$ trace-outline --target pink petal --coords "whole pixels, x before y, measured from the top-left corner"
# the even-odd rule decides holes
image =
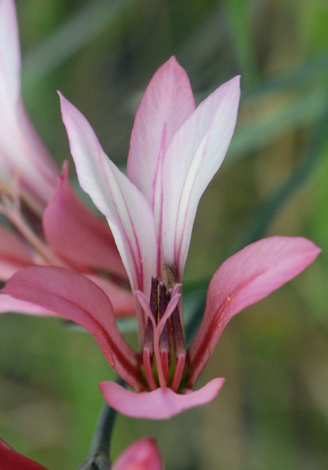
[[[23,193],[37,212],[41,214],[55,187],[58,170],[33,128],[26,113],[21,97],[20,82],[20,61],[19,42],[15,6],[14,0],[1,0],[0,5],[0,163],[2,179],[9,180],[19,169],[22,173],[20,181]]]
[[[155,439],[150,438],[142,438],[130,445],[118,458],[113,465],[112,470],[162,470],[164,467],[161,455],[157,447]]]
[[[147,198],[149,204],[157,217],[156,224],[159,232],[162,207],[162,167],[167,148],[171,141],[173,136],[195,109],[194,99],[187,74],[173,56],[164,65],[159,68],[151,80],[146,90],[136,115],[130,142],[130,148],[127,167],[127,174],[129,178]]]
[[[21,239],[15,233],[1,225],[0,226],[0,280],[6,280],[19,269],[30,265],[34,263],[34,262],[27,248]]]
[[[240,93],[239,77],[236,77],[220,87],[201,103],[193,113],[175,134],[167,151],[163,167],[163,220],[162,231],[164,258],[165,262],[176,267],[177,280],[181,281],[184,267],[189,247],[193,224],[199,200],[207,186],[219,168],[225,156],[235,127]]]
[[[136,390],[144,389],[143,381],[139,370],[140,366],[140,358],[125,341],[118,330],[110,301],[104,292],[96,285],[83,275],[58,267],[28,267],[15,274],[6,284],[2,292],[18,299],[37,304],[79,324],[94,336],[105,357],[113,369],[128,383]]]
[[[156,236],[153,215],[149,205],[142,194],[110,160],[103,151],[90,125],[84,117],[70,102],[60,94],[63,119],[69,138],[71,152],[74,159],[79,180],[81,187],[90,195],[98,209],[106,216],[124,265],[128,274],[131,285],[133,291],[139,289],[149,294],[151,277],[156,271]],[[144,328],[144,320],[140,317],[139,322],[142,332]]]
[[[89,279],[100,287],[105,293],[110,300],[116,317],[123,317],[135,315],[135,303],[134,298],[131,292],[125,289],[118,286],[113,282],[110,281],[110,280],[98,275],[85,274]]]
[[[43,466],[17,452],[13,449],[4,441],[0,438],[0,466],[1,470],[47,470]]]
[[[114,382],[101,382],[99,386],[102,393],[109,405],[121,413],[128,416],[137,418],[160,419],[167,419],[187,409],[205,404],[209,402],[215,398],[219,392],[224,382],[224,378],[216,378],[209,382],[203,387],[196,391],[190,391],[185,394],[178,394],[174,392],[169,388],[159,388],[150,392],[132,393]]]
[[[106,221],[102,221],[83,204],[73,191],[68,180],[68,166],[66,161],[61,177],[58,180],[57,188],[44,213],[43,224],[46,237],[49,242],[58,254],[80,266],[85,267],[98,267],[123,278],[127,278],[127,276],[113,237]]]
[[[7,313],[11,312],[35,315],[56,315],[48,309],[43,308],[38,305],[28,302],[22,301],[5,294],[4,295],[1,291],[0,296],[0,313]]]
[[[312,241],[299,237],[281,237],[277,236],[260,240],[248,246],[226,260],[213,276],[208,289],[206,307],[203,320],[199,330],[189,350],[189,358],[191,371],[188,381],[189,387],[193,386],[210,357],[221,334],[230,319],[242,310],[265,297],[304,270],[317,256],[321,251]]]

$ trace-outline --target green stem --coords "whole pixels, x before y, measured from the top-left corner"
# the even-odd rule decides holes
[[[89,455],[85,462],[77,470],[109,470],[111,467],[109,456],[110,450],[110,442],[117,414],[117,411],[112,408],[106,403],[105,403],[99,418],[90,449]],[[119,378],[115,381],[125,387],[125,382]]]

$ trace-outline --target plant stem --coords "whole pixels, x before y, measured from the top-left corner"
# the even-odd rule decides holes
[[[110,444],[111,438],[114,427],[117,411],[112,408],[106,403],[105,403],[99,418],[90,449],[89,455],[85,462],[77,470],[109,470],[111,467],[110,458],[109,460]],[[115,381],[125,387],[125,382],[119,378]]]

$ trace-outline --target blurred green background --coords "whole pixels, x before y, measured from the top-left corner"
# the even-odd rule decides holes
[[[237,128],[225,162],[201,200],[196,220],[185,276],[186,300],[192,293],[195,305],[201,305],[205,286],[222,261],[246,244],[268,235],[303,235],[313,240],[324,249],[318,260],[296,279],[232,320],[223,335],[198,385],[214,377],[225,376],[226,382],[219,396],[210,405],[188,411],[166,422],[157,422],[118,417],[112,444],[113,459],[131,442],[142,435],[155,435],[164,457],[167,470],[271,470],[328,469],[328,177],[328,2],[324,0],[69,0],[17,0],[23,59],[23,90],[27,108],[40,134],[56,160],[70,159],[65,131],[61,122],[56,90],[60,89],[89,119],[108,155],[123,168],[126,161],[134,115],[146,85],[157,68],[173,54],[187,71],[198,103],[225,81],[237,74],[242,74],[242,97]],[[86,457],[102,402],[98,382],[115,378],[92,337],[63,328],[61,320],[7,314],[0,317],[0,435],[18,450],[37,460],[51,470],[76,469]]]

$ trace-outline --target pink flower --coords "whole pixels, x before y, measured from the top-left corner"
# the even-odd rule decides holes
[[[134,314],[134,303],[131,293],[122,287],[127,280],[127,276],[112,235],[107,223],[94,215],[77,197],[68,182],[68,166],[65,162],[62,175],[37,135],[26,113],[21,95],[20,76],[20,61],[19,40],[14,0],[0,0],[0,211],[12,225],[9,229],[0,224],[0,280],[6,281],[13,273],[22,268],[33,264],[62,266],[83,273],[103,288],[112,300],[115,313],[119,315]],[[50,312],[38,306],[19,301],[3,295],[0,300],[0,312],[13,311],[44,314]],[[103,276],[96,274],[96,270],[102,270],[107,274]]]
[[[112,467],[112,470],[160,470],[164,469],[163,461],[156,444],[155,440],[151,438],[142,438],[129,446],[117,459]]]
[[[161,470],[164,468],[161,456],[154,440],[150,438],[142,438],[129,446],[118,458],[111,468],[113,470]],[[0,440],[0,465],[1,470],[47,470],[43,466],[17,452],[1,439]]]
[[[192,390],[228,321],[244,308],[263,298],[299,273],[314,260],[320,250],[310,241],[303,238],[275,237],[264,239],[250,245],[228,259],[217,271],[210,282],[203,322],[188,352],[185,346],[182,307],[180,300],[182,278],[198,202],[206,187],[222,163],[235,127],[239,97],[239,78],[235,78],[221,86],[196,108],[187,74],[173,57],[156,72],[149,85],[137,113],[132,133],[126,177],[105,155],[90,125],[78,110],[61,96],[62,113],[81,186],[91,197],[98,208],[107,218],[128,275],[135,298],[140,342],[142,353],[138,355],[123,339],[116,326],[110,302],[99,288],[77,274],[58,268],[26,268],[9,280],[3,292],[21,300],[34,302],[80,324],[95,337],[109,363],[134,391],[129,391],[112,382],[101,382],[100,388],[109,405],[128,416],[158,419],[165,419],[185,409],[207,403],[217,395],[224,382],[223,378],[216,378],[197,391]]]
[[[43,209],[49,201],[55,189],[59,170],[36,133],[27,115],[21,94],[19,37],[16,17],[15,4],[13,0],[0,0],[0,179],[8,183],[21,172],[20,184],[23,197],[38,214],[42,214]]]

